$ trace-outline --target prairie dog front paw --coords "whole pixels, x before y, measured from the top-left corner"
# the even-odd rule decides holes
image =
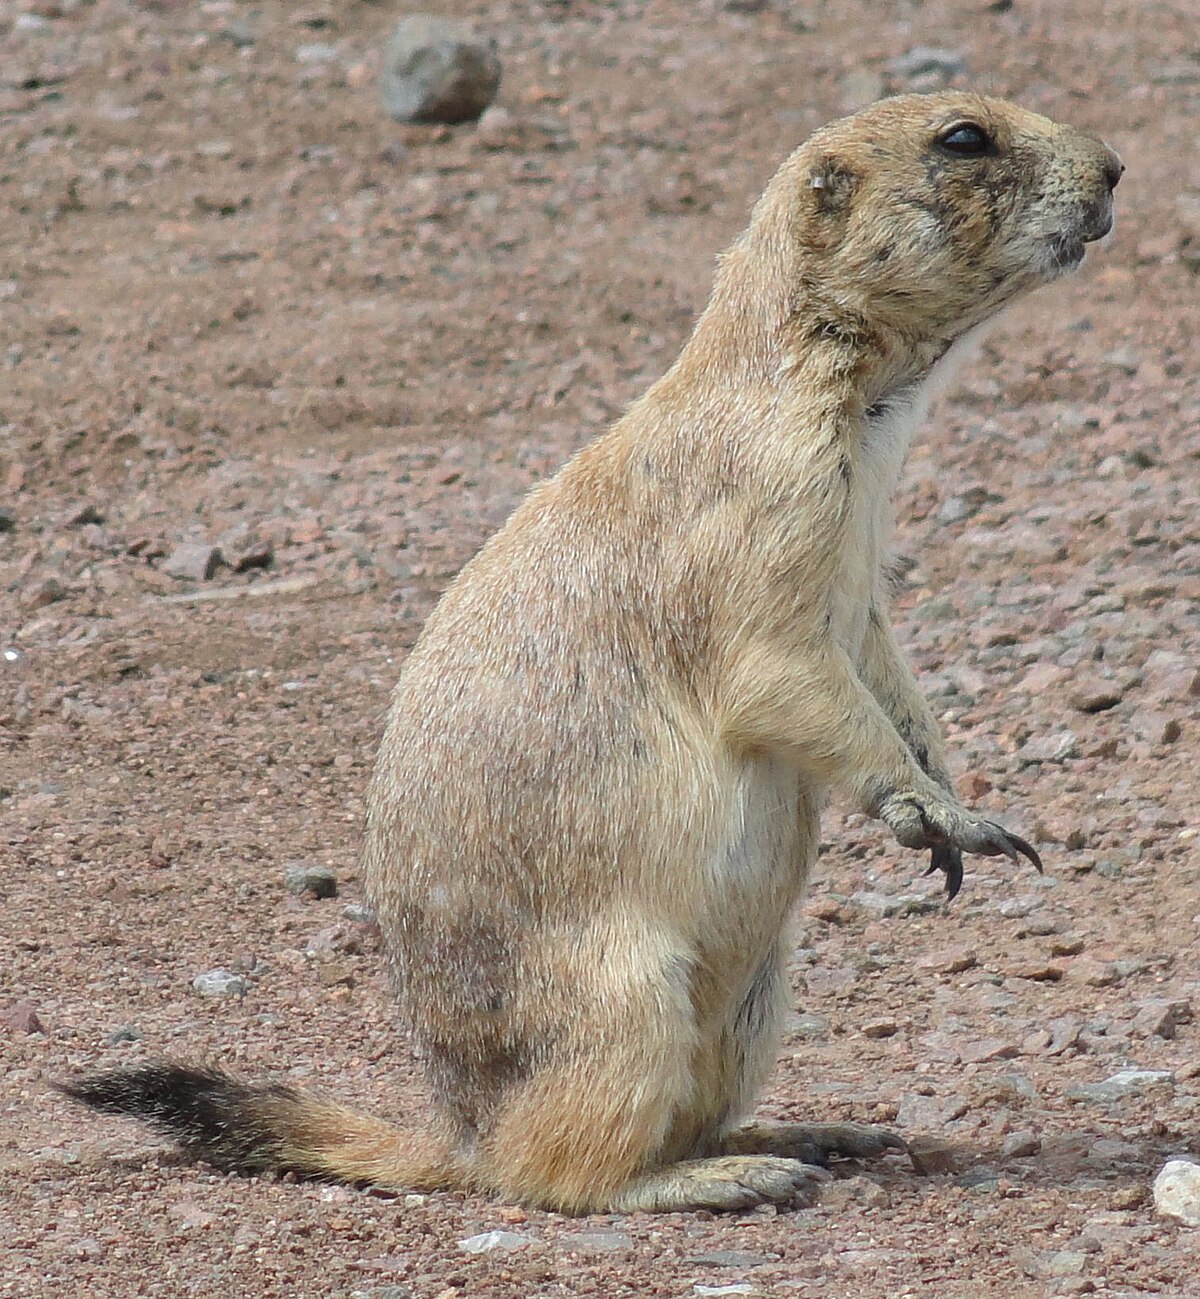
[[[878,815],[891,829],[902,846],[931,850],[930,872],[940,870],[945,874],[947,896],[953,899],[962,883],[962,852],[973,852],[988,856],[1005,855],[1017,863],[1023,855],[1041,872],[1043,868],[1039,854],[1028,842],[996,823],[976,816],[960,806],[945,800],[914,791],[904,791],[887,796],[880,805]]]

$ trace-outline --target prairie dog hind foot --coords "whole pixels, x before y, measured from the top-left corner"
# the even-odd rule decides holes
[[[608,1207],[613,1212],[652,1211],[663,1212],[696,1210],[733,1211],[750,1208],[763,1203],[788,1204],[812,1198],[822,1182],[829,1180],[830,1174],[821,1168],[797,1159],[768,1155],[728,1155],[678,1163],[650,1173],[613,1194]]]
[[[805,1164],[823,1167],[834,1159],[875,1159],[893,1151],[906,1152],[908,1148],[903,1138],[883,1127],[856,1123],[807,1124],[776,1121],[756,1121],[733,1130],[724,1140],[722,1147],[731,1153],[767,1152],[799,1160]]]

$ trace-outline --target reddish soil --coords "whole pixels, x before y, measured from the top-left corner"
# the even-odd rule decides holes
[[[782,1297],[1200,1294],[1200,1233],[1155,1216],[1149,1185],[1167,1156],[1200,1152],[1200,871],[1196,826],[1200,564],[1200,35],[1193,0],[769,3],[736,13],[711,0],[446,4],[495,32],[504,64],[503,117],[485,129],[398,128],[378,112],[374,76],[395,9],[354,0],[338,5],[16,0],[0,9],[0,1058],[0,1295],[11,1296],[692,1296],[697,1285]],[[381,1113],[419,1105],[419,1090],[370,931],[355,917],[363,791],[390,682],[441,588],[526,489],[597,431],[670,362],[705,296],[713,260],[784,153],[821,122],[907,80],[888,62],[916,46],[949,47],[972,84],[1103,134],[1127,159],[1116,238],[1076,276],[1007,315],[917,442],[899,499],[899,551],[913,559],[896,622],[946,723],[964,794],[1042,845],[1048,876],[977,858],[950,908],[881,827],[833,807],[817,883],[797,926],[796,1017],[761,1108],[773,1116],[876,1120],[946,1143],[921,1173],[900,1157],[840,1173],[817,1204],[794,1211],[574,1221],[449,1195],[387,1199],[341,1188],[231,1178],[184,1163],[143,1130],[76,1111],[47,1085],[78,1070],[170,1054],[323,1087]],[[334,868],[341,896],[306,902],[283,890],[284,867],[300,860]],[[219,547],[230,564],[197,581],[170,575],[166,560],[185,541]],[[1126,1068],[1161,1072],[1123,1100],[1077,1092]],[[200,997],[192,978],[220,966],[246,977],[243,997]],[[530,1236],[519,1250],[471,1255],[458,1241],[495,1228]]]

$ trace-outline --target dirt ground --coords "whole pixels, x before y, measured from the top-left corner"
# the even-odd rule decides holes
[[[966,0],[725,5],[711,0],[443,4],[494,32],[504,64],[501,107],[484,128],[403,128],[382,119],[374,88],[380,48],[399,11],[384,4],[11,0],[0,12],[0,1296],[684,1296],[705,1293],[834,1296],[1200,1295],[1200,1233],[1155,1216],[1149,1186],[1166,1157],[1200,1152],[1200,866],[1196,814],[1200,626],[1200,23],[1192,0]],[[312,1084],[384,1113],[419,1106],[420,1091],[363,913],[356,854],[365,783],[390,682],[441,588],[529,486],[594,434],[669,364],[705,298],[713,261],[779,160],[816,125],[891,89],[940,85],[946,75],[1103,134],[1127,159],[1115,242],[1090,254],[1084,271],[1007,315],[917,440],[899,499],[898,550],[912,561],[896,624],[945,722],[964,795],[1042,845],[1048,875],[977,858],[951,907],[881,827],[834,806],[815,888],[796,926],[795,1015],[761,1109],[772,1116],[881,1121],[938,1142],[923,1173],[902,1157],[840,1170],[818,1203],[795,1211],[567,1219],[446,1195],[386,1198],[335,1187],[230,1178],[182,1162],[144,1130],[78,1112],[47,1087],[76,1070],[171,1055]],[[341,893],[321,902],[287,893],[282,873],[297,862],[331,866]],[[192,978],[218,968],[241,976],[241,995],[200,996]],[[520,1247],[472,1255],[458,1242],[496,1228]],[[924,45],[954,52],[931,73],[901,56]]]

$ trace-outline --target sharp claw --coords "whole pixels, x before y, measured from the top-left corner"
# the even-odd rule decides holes
[[[962,854],[953,845],[936,844],[931,851],[931,863],[925,874],[931,874],[935,870],[940,870],[946,875],[945,886],[947,901],[952,900],[960,890],[963,878]]]
[[[1018,836],[1010,833],[1008,837],[1013,846],[1032,863],[1039,873],[1044,873],[1043,864],[1039,855],[1032,845]]]

